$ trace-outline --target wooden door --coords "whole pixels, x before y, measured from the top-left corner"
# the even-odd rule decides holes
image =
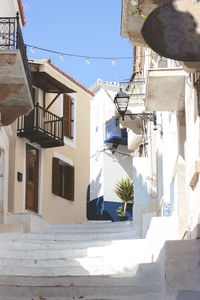
[[[26,151],[26,203],[25,208],[28,210],[35,211],[33,212],[38,212],[38,183],[39,179],[38,177],[39,171],[38,173],[39,165],[39,151],[33,147],[27,144]]]

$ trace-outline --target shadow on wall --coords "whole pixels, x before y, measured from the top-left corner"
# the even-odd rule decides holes
[[[161,202],[163,195],[163,190],[164,192],[163,187],[163,157],[162,152],[161,154],[158,150],[157,152],[157,156],[156,154],[157,162],[157,200],[158,208],[161,204]]]
[[[145,205],[145,206],[150,204],[150,198],[148,185],[147,181],[149,181],[148,167],[146,165],[146,167],[141,165],[141,166],[140,170],[138,167],[134,166],[134,177],[133,175],[134,183],[134,204],[137,205],[141,206]]]
[[[89,202],[93,195],[93,199],[95,194],[96,197],[97,196],[100,194],[101,186],[102,188],[102,183],[100,183],[100,181],[102,173],[102,169],[101,169],[98,174],[95,181],[94,178],[88,186],[87,189],[87,193],[86,198],[87,196],[87,202]]]
[[[141,233],[142,231],[143,236],[145,236],[150,224],[151,220],[151,216],[150,216],[154,211],[154,210],[157,205],[156,200],[157,202],[157,198],[151,198],[151,186],[153,182],[151,176],[150,170],[150,166],[151,162],[149,157],[138,157],[133,159],[133,165],[134,165],[133,169],[134,191],[134,197],[133,216],[134,224],[139,227],[141,228]]]
[[[115,163],[119,164],[127,175],[131,178],[132,178],[133,164],[132,163],[133,158],[128,156],[127,157],[125,153],[124,155],[125,150],[124,146],[118,146],[116,152],[115,151],[112,153],[113,152],[108,153],[107,151],[106,155],[110,157],[113,161],[113,163]],[[121,152],[122,153],[118,153],[117,151]]]

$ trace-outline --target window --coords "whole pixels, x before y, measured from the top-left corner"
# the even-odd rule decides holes
[[[70,95],[64,94],[63,103],[63,112],[64,130],[64,136],[65,136],[70,139],[73,139],[74,123],[73,125],[74,119],[73,121],[74,111],[74,104],[73,100]]]
[[[74,167],[69,165],[61,160],[55,157],[53,159],[52,178],[52,193],[69,200],[74,201]]]

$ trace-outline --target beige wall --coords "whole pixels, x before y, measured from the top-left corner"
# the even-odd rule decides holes
[[[74,146],[67,145],[48,149],[42,149],[40,152],[40,161],[41,175],[39,179],[39,212],[46,221],[50,223],[81,223],[86,221],[86,198],[87,188],[89,184],[89,160],[90,138],[90,101],[92,96],[76,85],[57,72],[52,67],[45,69],[58,80],[65,84],[70,88],[77,91],[76,96],[76,123],[75,121],[76,135]],[[25,180],[26,176],[25,167],[25,144],[30,141],[23,138],[18,138],[15,134],[12,138],[12,147],[10,163],[10,181],[11,187],[9,195],[9,210],[15,213],[23,213],[25,205]],[[67,200],[52,193],[52,159],[54,155],[60,155],[70,161],[75,168],[75,197],[74,201]],[[54,103],[49,110],[60,116],[63,96],[61,95]],[[46,106],[57,94],[46,95]],[[23,182],[17,182],[17,172],[23,172]]]

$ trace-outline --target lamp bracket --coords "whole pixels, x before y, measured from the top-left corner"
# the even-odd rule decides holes
[[[125,116],[128,115],[126,116],[130,116],[131,119],[134,120],[138,117],[144,121],[149,121],[156,122],[155,117],[153,113],[136,113],[130,114],[132,113],[126,113]]]

